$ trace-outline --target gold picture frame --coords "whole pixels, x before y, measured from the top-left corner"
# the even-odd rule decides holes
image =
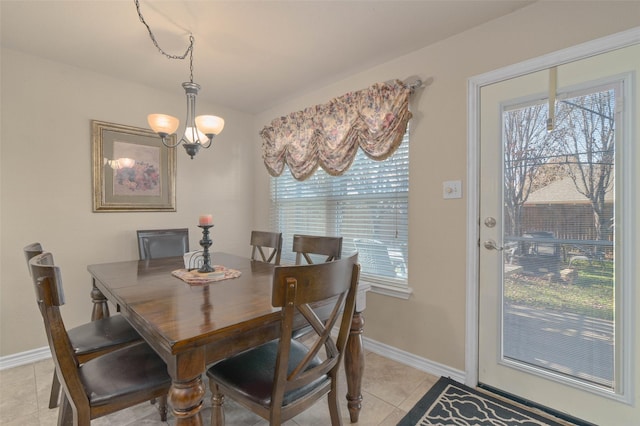
[[[92,120],[92,158],[93,212],[176,212],[175,182],[176,176],[176,154],[175,149],[168,148],[162,144],[161,138],[151,130],[118,124]],[[175,144],[176,135],[171,135],[168,143]]]

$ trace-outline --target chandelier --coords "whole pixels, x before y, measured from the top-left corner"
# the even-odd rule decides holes
[[[180,123],[178,118],[164,114],[151,114],[147,116],[148,123],[152,130],[160,136],[163,144],[170,149],[182,144],[192,160],[201,148],[207,149],[211,146],[213,138],[224,129],[224,119],[213,115],[204,115],[196,116],[196,98],[201,86],[193,81],[193,61],[194,37],[190,33],[189,40],[189,45],[183,55],[170,55],[160,48],[149,26],[144,19],[140,11],[139,0],[134,0],[140,21],[145,25],[152,41],[160,53],[170,59],[185,59],[189,54],[190,70],[190,81],[182,83],[187,99],[187,109],[184,132],[181,138],[174,144],[169,143],[169,136],[176,132]]]

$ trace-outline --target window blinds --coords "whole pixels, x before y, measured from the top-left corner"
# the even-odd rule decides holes
[[[287,171],[277,178],[271,178],[271,227],[283,233],[283,263],[294,263],[295,257],[291,250],[293,234],[343,236],[343,256],[358,250],[362,278],[374,283],[403,287],[407,287],[409,139],[407,130],[399,147],[393,155],[384,161],[373,161],[359,150],[350,169],[342,176],[331,176],[321,169],[304,181],[298,181]]]

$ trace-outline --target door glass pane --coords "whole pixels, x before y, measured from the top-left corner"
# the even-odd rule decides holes
[[[555,104],[556,116],[552,131],[547,128],[549,108],[546,102],[514,106],[503,110],[504,199],[502,357],[504,362],[513,362],[613,390],[615,382],[614,273],[614,207],[616,86],[610,85],[564,96]]]

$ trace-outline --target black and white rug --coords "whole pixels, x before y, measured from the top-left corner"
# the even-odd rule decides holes
[[[398,424],[398,426],[454,425],[459,426],[511,426],[520,425],[533,426],[561,426],[569,424],[565,422],[560,423],[530,411],[522,407],[473,389],[448,378],[442,377],[436,383]]]

